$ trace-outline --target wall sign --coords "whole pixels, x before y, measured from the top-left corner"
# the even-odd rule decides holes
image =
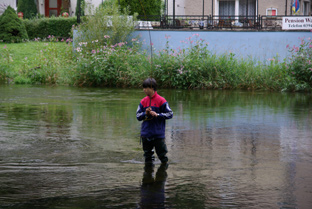
[[[283,17],[282,29],[285,30],[312,30],[312,17],[307,17],[309,16],[303,17],[295,17],[291,16],[293,17]]]

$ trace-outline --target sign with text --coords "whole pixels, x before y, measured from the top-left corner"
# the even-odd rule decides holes
[[[283,17],[282,29],[285,30],[312,30],[312,17],[305,16],[307,17]]]

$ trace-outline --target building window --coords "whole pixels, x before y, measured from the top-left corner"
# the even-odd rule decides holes
[[[221,19],[228,18],[230,16],[235,16],[235,1],[233,0],[229,0],[225,1],[220,1],[219,4],[219,15]]]
[[[303,5],[303,15],[309,15],[309,2],[307,2],[305,1]]]
[[[254,16],[256,13],[256,0],[240,0],[239,3],[239,15],[242,16]]]
[[[277,9],[275,8],[269,8],[267,9],[266,10],[266,15],[269,16],[277,16]]]

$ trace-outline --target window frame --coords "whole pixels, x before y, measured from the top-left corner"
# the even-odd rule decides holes
[[[278,11],[277,8],[270,7],[272,8],[267,8],[266,11],[266,16],[276,17],[278,15]],[[268,11],[274,11],[275,9],[276,14],[275,15],[268,15]],[[272,12],[270,13],[272,14]]]

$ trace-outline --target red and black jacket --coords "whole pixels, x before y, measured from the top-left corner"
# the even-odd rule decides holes
[[[141,129],[141,137],[152,138],[165,138],[165,121],[166,119],[170,119],[173,117],[173,113],[169,106],[168,102],[155,91],[154,95],[150,99],[149,95],[142,99],[138,107],[136,114],[136,116],[139,121],[143,121]],[[148,107],[151,107],[153,111],[155,111],[158,115],[157,117],[153,117],[149,116],[149,118],[145,113],[145,112]]]

